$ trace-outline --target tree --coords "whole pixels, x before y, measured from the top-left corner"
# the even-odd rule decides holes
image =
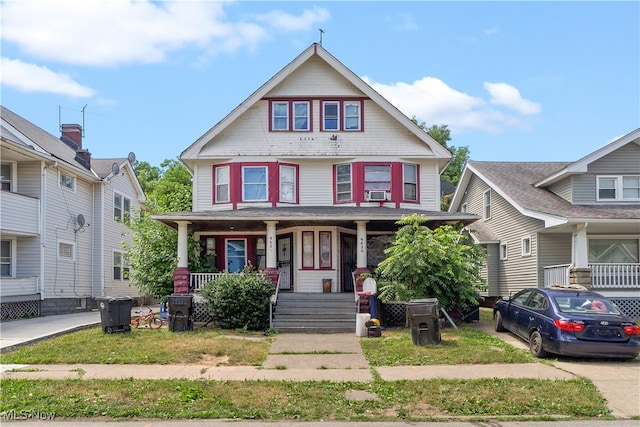
[[[152,219],[150,215],[158,213],[190,211],[192,199],[191,177],[189,171],[180,163],[174,160],[164,160],[160,168],[151,165],[146,162],[134,163],[134,169],[147,198],[147,211],[141,211],[131,218],[132,241],[130,245],[123,244],[129,258],[132,281],[143,295],[159,298],[169,295],[173,292],[173,272],[177,266],[177,231]],[[189,236],[188,241],[188,266],[191,271],[206,271],[209,266],[201,256],[201,244]]]
[[[469,240],[451,225],[445,225],[432,230],[425,225],[428,219],[424,215],[414,214],[398,220],[399,228],[390,247],[385,250],[386,258],[378,264],[375,272],[380,278],[378,289],[380,299],[384,302],[428,298],[438,298],[439,306],[448,310],[467,307],[478,303],[478,293],[486,284],[479,272],[484,263],[485,254],[483,249]]]

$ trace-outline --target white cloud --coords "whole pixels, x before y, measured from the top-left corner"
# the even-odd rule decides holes
[[[317,24],[325,21],[330,18],[330,14],[325,8],[313,7],[315,8],[305,10],[300,16],[296,16],[280,11],[273,11],[267,14],[259,15],[255,18],[266,23],[273,28],[287,32],[292,31],[306,30]]]
[[[491,133],[498,133],[510,127],[528,128],[528,124],[520,115],[507,111],[503,111],[498,107],[503,106],[514,110],[518,113],[527,115],[536,114],[540,111],[540,105],[521,98],[517,89],[505,84],[492,84],[490,88],[485,85],[492,98],[488,101],[480,97],[472,96],[450,87],[439,79],[432,77],[425,77],[410,84],[402,82],[389,85],[375,82],[366,76],[362,78],[384,97],[409,117],[415,116],[419,121],[424,121],[428,126],[445,124],[455,133],[463,133],[473,131],[481,131]],[[507,88],[514,90],[518,96],[514,96]]]
[[[321,8],[306,9],[299,17],[276,11],[255,20],[264,21],[259,23],[245,21],[229,22],[225,15],[224,8],[230,2],[214,1],[187,1],[153,2],[146,0],[31,0],[3,3],[2,40],[15,44],[23,53],[38,59],[73,64],[96,66],[113,66],[130,63],[153,63],[163,61],[168,53],[186,47],[200,47],[205,52],[234,51],[245,46],[253,47],[266,37],[265,21],[271,27],[287,31],[305,30],[317,23],[329,18],[329,12]]]
[[[490,104],[504,106],[525,115],[531,115],[540,113],[541,109],[539,104],[526,99],[522,98],[520,92],[514,87],[505,83],[491,83],[485,82],[484,86],[491,96]]]
[[[74,81],[71,77],[66,74],[55,72],[45,67],[26,63],[19,60],[15,60],[7,58],[1,58],[2,80],[2,85],[26,92],[45,92],[64,95],[81,98],[94,96],[95,91]]]

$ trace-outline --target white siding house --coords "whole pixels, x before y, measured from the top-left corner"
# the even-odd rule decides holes
[[[331,281],[331,292],[353,294],[359,289],[353,278],[374,268],[382,257],[385,244],[398,228],[396,222],[404,215],[420,212],[429,218],[431,227],[453,222],[469,223],[477,219],[476,215],[441,212],[440,207],[440,175],[452,154],[318,44],[313,44],[263,85],[218,123],[182,152],[180,159],[193,174],[193,211],[155,215],[155,219],[178,229],[180,240],[191,234],[202,241],[207,252],[214,254],[214,268],[218,271],[237,272],[250,263],[279,284],[279,292],[314,294],[323,293],[325,283]],[[186,272],[186,254],[184,245],[178,251],[178,270]],[[192,290],[200,286],[199,274],[193,273],[189,285]]]
[[[489,259],[486,273],[489,289],[487,297],[506,296],[527,287],[547,287],[554,284],[579,283],[614,300],[624,312],[635,318],[640,318],[640,170],[640,128],[575,162],[486,162],[468,161],[450,206],[450,212],[465,210],[482,216],[481,220],[469,226],[477,242],[498,255],[499,259]]]
[[[136,288],[129,285],[129,280],[114,280],[114,251],[122,251],[122,241],[130,238],[126,225],[113,219],[113,195],[115,190],[130,200],[129,209],[134,212],[145,200],[128,158],[112,159],[92,159],[90,153],[82,147],[82,128],[78,125],[62,125],[62,136],[57,138],[6,108],[1,106],[1,154],[0,159],[2,186],[0,193],[0,212],[1,256],[0,294],[3,321],[27,316],[63,313],[92,308],[94,297],[109,295],[139,296]]]

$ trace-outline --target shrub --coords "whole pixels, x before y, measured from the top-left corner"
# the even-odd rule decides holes
[[[239,328],[251,330],[266,330],[269,326],[269,310],[270,298],[274,291],[274,283],[262,274],[248,273],[225,274],[206,285],[201,292],[208,302],[213,321],[220,327],[224,329],[235,329]]]

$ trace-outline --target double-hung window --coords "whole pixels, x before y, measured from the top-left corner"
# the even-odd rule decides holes
[[[230,166],[223,166],[219,167],[215,167],[215,203],[226,203],[230,201],[229,183],[230,173]]]
[[[311,105],[310,101],[273,101],[271,104],[271,130],[276,131],[307,131],[311,130]]]
[[[492,191],[488,190],[483,193],[483,219],[487,219],[491,218],[491,192]]]
[[[129,263],[128,259],[125,254],[117,251],[113,253],[113,280],[129,280],[130,276],[130,270]]]
[[[0,277],[13,277],[14,268],[13,265],[14,256],[13,255],[14,244],[14,240],[4,239],[0,241]]]
[[[267,166],[246,166],[242,168],[243,186],[242,185],[243,193],[243,201],[266,201],[268,193],[267,180]]]
[[[526,256],[530,256],[532,252],[532,240],[530,236],[526,236],[521,239],[521,252],[523,257]]]
[[[12,191],[12,184],[13,180],[12,173],[13,168],[11,163],[2,163],[0,166],[0,180],[1,190],[8,191]]]
[[[597,176],[597,201],[636,201],[640,200],[640,176],[634,175],[627,176]]]
[[[361,103],[357,101],[344,102],[344,130],[349,131],[357,131],[361,129]]]
[[[340,130],[340,101],[323,101],[323,107],[322,130],[327,131],[336,131]]]
[[[405,163],[403,166],[403,199],[409,201],[417,201],[417,164],[409,164]]]
[[[310,131],[310,104],[308,101],[298,102],[297,101],[292,103],[293,109],[293,131]]]
[[[347,202],[352,201],[352,171],[351,164],[337,164],[336,167],[336,202]]]
[[[117,221],[128,223],[131,212],[130,211],[131,201],[127,198],[120,194],[114,192],[114,219]]]
[[[279,200],[283,202],[295,203],[297,199],[297,168],[294,166],[290,166],[280,165],[280,184],[279,193],[280,191]]]
[[[289,130],[289,106],[288,102],[272,102],[272,130],[279,131],[285,131]]]

